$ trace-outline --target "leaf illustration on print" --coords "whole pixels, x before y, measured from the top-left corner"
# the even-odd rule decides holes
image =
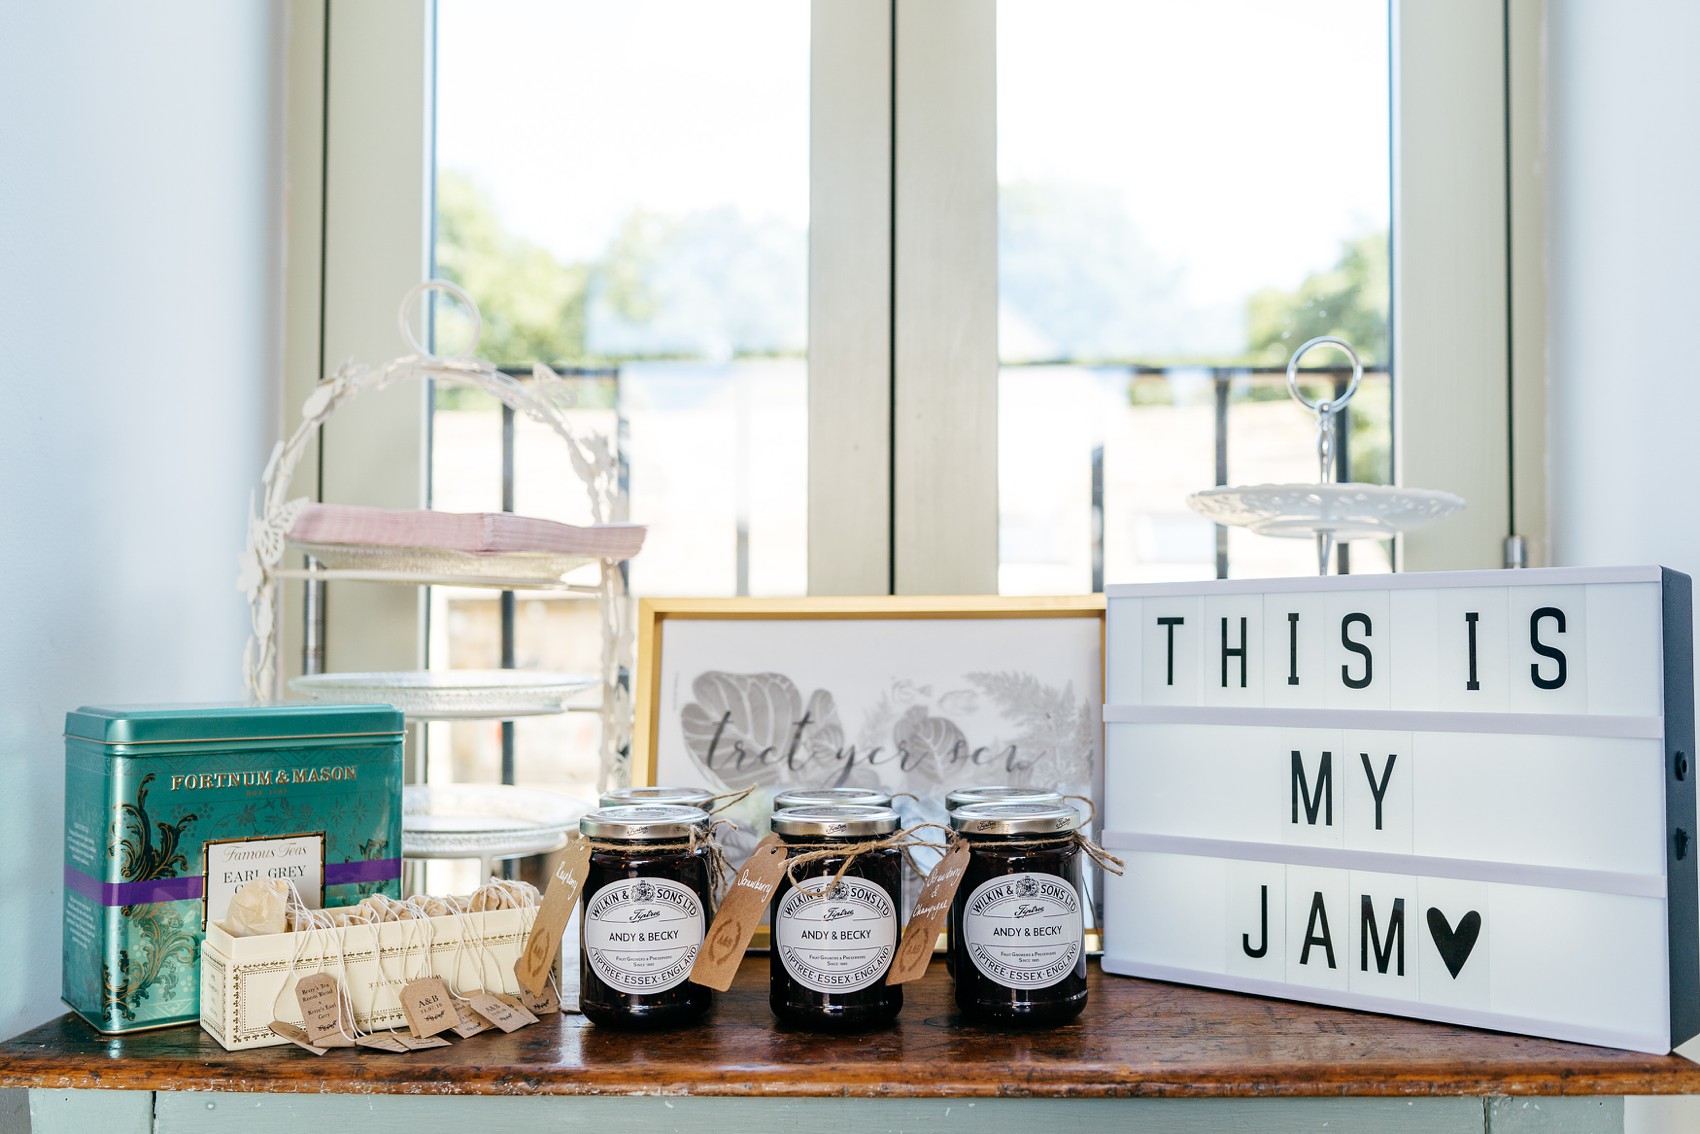
[[[949,691],[938,698],[937,708],[947,713],[958,714],[973,714],[979,711],[979,694],[970,688]]]
[[[806,715],[800,690],[786,675],[774,673],[739,674],[711,671],[699,675],[692,683],[693,701],[685,706],[680,717],[686,748],[697,765],[731,790],[793,782],[797,778],[790,762],[801,765],[817,758],[822,746],[841,742],[842,732],[830,694],[818,689],[809,699]]]
[[[922,777],[936,784],[943,782],[944,772],[955,752],[966,747],[966,739],[961,729],[948,718],[930,716],[924,706],[915,706],[908,709],[892,728],[892,740],[902,754],[902,768],[908,775]]]
[[[1000,715],[1015,727],[1017,735],[998,741],[1000,746],[1014,744],[1016,766],[1007,769],[1016,782],[1047,785],[1090,783],[1093,771],[1094,737],[1092,709],[1084,698],[1076,699],[1071,681],[1060,688],[1046,685],[1031,674],[1018,672],[970,673],[967,679],[995,704]]]

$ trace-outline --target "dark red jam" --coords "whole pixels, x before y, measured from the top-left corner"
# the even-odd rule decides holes
[[[1075,836],[1080,814],[1066,805],[1039,803],[968,804],[951,812],[951,826],[970,843],[970,856],[952,907],[950,922],[951,958],[957,1004],[964,1014],[979,1019],[1019,1025],[1053,1025],[1069,1021],[1084,1008],[1087,998],[1081,855]]]
[[[581,939],[580,1009],[587,1018],[601,1026],[632,1029],[661,1028],[686,1024],[701,1017],[712,1004],[712,990],[687,980],[712,915],[712,880],[705,842],[710,818],[697,807],[652,804],[601,808],[582,817],[581,832],[603,848],[593,850],[580,901]],[[694,833],[698,845],[694,851],[688,846]]]
[[[800,887],[782,875],[771,902],[770,1007],[780,1021],[811,1030],[854,1031],[892,1022],[902,1007],[902,986],[888,985],[885,979],[899,940],[902,853],[894,847],[857,853],[841,877],[837,875],[847,856],[833,855],[811,861],[796,871]],[[773,829],[791,850],[791,856],[881,839],[896,831],[900,822],[894,809],[874,806],[812,806],[783,809],[772,816]]]

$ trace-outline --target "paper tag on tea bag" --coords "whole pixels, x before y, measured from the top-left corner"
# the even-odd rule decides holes
[[[490,994],[530,1018],[526,1023],[534,1023],[539,1022],[539,1017],[528,1008],[524,1001],[526,995],[523,991],[518,994],[511,994],[503,992],[495,992]]]
[[[579,892],[587,873],[591,849],[589,841],[577,832],[571,832],[553,876],[545,892],[525,948],[515,966],[515,971],[522,985],[535,995],[541,995],[560,949],[562,939],[576,906]]]
[[[468,999],[472,1009],[505,1032],[512,1032],[537,1021],[536,1017],[516,1003],[510,1003],[496,995],[485,992],[476,992],[469,995]]]
[[[312,1043],[321,1047],[353,1046],[356,1031],[347,997],[338,979],[326,973],[317,973],[300,979],[296,986],[296,996],[303,1015],[305,1032]]]
[[[560,998],[552,984],[546,984],[541,995],[535,995],[522,986],[516,998],[521,1005],[534,1015],[539,1017],[560,1012]]]
[[[454,1001],[447,987],[440,979],[432,977],[413,980],[404,986],[400,993],[400,1005],[415,1038],[427,1038],[453,1028],[459,1019],[453,1007]]]
[[[402,1034],[395,1037],[405,1050],[413,1051],[434,1048],[453,1047],[451,1043],[445,1039],[436,1036],[424,1038],[420,1038]]]
[[[910,916],[896,956],[885,977],[887,985],[904,983],[922,975],[930,962],[937,939],[945,924],[955,895],[959,887],[970,854],[967,842],[960,840],[933,868],[922,887]]]
[[[760,919],[766,911],[787,860],[787,848],[777,835],[769,835],[759,843],[746,860],[719,907],[689,976],[691,982],[721,991],[729,988]]]
[[[412,1049],[397,1035],[384,1033],[359,1037],[355,1042],[359,1047],[396,1053],[406,1052]]]
[[[462,1038],[468,1038],[491,1029],[493,1025],[473,1011],[467,1002],[455,999],[453,1006],[457,1016],[457,1021],[452,1030]]]
[[[269,1026],[273,1033],[284,1038],[311,1053],[315,1055],[322,1056],[327,1053],[328,1048],[315,1045],[309,1041],[307,1034],[303,1029],[291,1023],[273,1020]]]

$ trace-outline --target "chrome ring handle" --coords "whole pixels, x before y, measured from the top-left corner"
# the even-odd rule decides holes
[[[1309,340],[1299,347],[1291,357],[1287,367],[1287,385],[1290,396],[1300,404],[1320,416],[1336,413],[1350,401],[1359,387],[1363,373],[1363,366],[1354,348],[1345,340],[1331,336],[1320,336]],[[1351,362],[1353,371],[1352,379],[1346,391],[1337,399],[1313,402],[1304,396],[1299,387],[1299,364],[1303,356],[1312,349],[1323,345],[1334,346],[1347,355]]]
[[[1315,414],[1317,427],[1317,448],[1320,482],[1326,484],[1334,481],[1336,457],[1336,416],[1350,401],[1359,387],[1363,372],[1362,364],[1356,352],[1345,340],[1330,336],[1320,336],[1307,341],[1292,355],[1287,368],[1287,383],[1290,397]],[[1313,402],[1304,396],[1298,385],[1299,363],[1304,354],[1320,345],[1333,346],[1344,352],[1352,363],[1353,375],[1349,386],[1339,397]]]

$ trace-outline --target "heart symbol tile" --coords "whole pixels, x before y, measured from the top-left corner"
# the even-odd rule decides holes
[[[1470,956],[1478,939],[1482,925],[1481,915],[1473,910],[1466,913],[1459,921],[1456,929],[1452,927],[1443,913],[1436,907],[1429,907],[1426,916],[1428,927],[1435,945],[1452,977],[1456,979]]]

